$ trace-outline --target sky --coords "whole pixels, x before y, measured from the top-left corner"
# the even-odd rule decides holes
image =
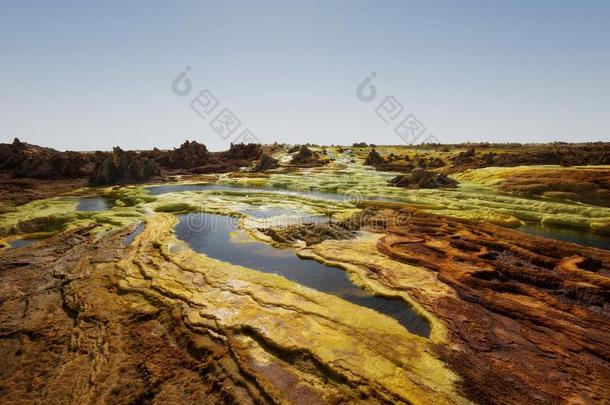
[[[212,150],[226,150],[231,142],[246,140],[293,143],[348,144],[361,141],[379,144],[418,143],[424,141],[450,143],[486,141],[491,142],[610,141],[610,1],[324,1],[10,1],[0,0],[0,142],[11,142],[13,138],[62,150],[99,150],[119,146],[125,149],[173,148],[187,139],[202,142]]]

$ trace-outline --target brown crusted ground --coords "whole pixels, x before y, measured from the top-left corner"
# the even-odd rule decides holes
[[[447,296],[433,301],[422,295],[416,296],[419,302],[448,324],[451,345],[438,348],[442,356],[464,379],[463,388],[470,398],[481,403],[610,403],[610,252],[531,236],[484,223],[476,223],[410,211],[383,210],[363,216],[370,229],[388,233],[378,242],[378,249],[395,260],[423,267],[437,274],[437,278],[457,292],[456,297]]]
[[[83,187],[87,185],[87,179],[81,179],[47,180],[27,178],[17,178],[10,174],[0,173],[0,204],[19,205],[27,203],[35,200],[53,197]]]
[[[423,168],[437,172],[456,173],[471,169],[490,167],[513,167],[527,165],[558,165],[565,166],[610,165],[610,143],[604,142],[596,142],[584,144],[564,143],[540,144],[455,144],[451,145],[433,144],[427,144],[403,146],[379,146],[377,149],[386,151],[383,156],[374,147],[360,153],[368,152],[363,163],[372,166],[377,170],[407,172],[417,168]],[[364,148],[361,144],[358,148]]]
[[[31,253],[24,249],[8,250],[0,253],[0,356],[2,360],[0,370],[0,403],[33,403],[43,401],[49,403],[147,403],[153,400],[168,403],[217,403],[230,402],[253,403],[257,398],[245,389],[246,384],[227,346],[188,330],[176,309],[161,302],[150,303],[143,299],[136,300],[128,295],[118,295],[114,287],[114,267],[92,265],[116,262],[121,255],[122,245],[118,237],[107,237],[98,244],[93,243],[87,229],[62,234],[39,244],[37,249]]]
[[[610,207],[610,169],[595,168],[581,169],[558,168],[552,169],[545,168],[544,170],[519,170],[507,177],[499,187],[500,190],[524,195],[568,199],[594,205]]]
[[[166,302],[162,299],[117,291],[116,284],[119,269],[115,265],[124,253],[119,234],[110,235],[95,244],[87,228],[62,234],[39,243],[34,253],[25,249],[6,250],[0,253],[0,403],[154,403],[236,403],[245,404],[273,402],[267,393],[258,389],[251,373],[259,373],[269,377],[290,375],[271,362],[267,368],[247,356],[254,348],[251,343],[235,340],[229,335],[224,342],[194,328],[186,323],[179,305]],[[296,381],[286,381],[294,395],[300,395],[299,403],[318,402]]]
[[[451,171],[456,172],[468,169],[488,167],[511,167],[525,165],[556,165],[567,166],[590,165],[610,165],[610,143],[597,142],[588,144],[530,144],[526,145],[516,144],[491,144],[471,145],[468,150],[452,154],[449,158],[452,164]],[[467,145],[451,145],[451,147],[462,148]],[[448,151],[452,151],[448,145],[441,147]]]

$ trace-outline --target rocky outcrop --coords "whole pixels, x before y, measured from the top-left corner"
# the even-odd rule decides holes
[[[416,168],[438,168],[446,165],[444,161],[437,157],[428,157],[420,155],[417,155],[412,158],[408,155],[400,156],[393,152],[392,152],[385,158],[381,156],[377,150],[373,147],[365,159],[365,165],[372,166],[376,169],[386,171],[408,172]]]
[[[480,149],[477,153],[473,147],[465,152],[461,152],[451,157],[453,171],[476,168],[491,167],[512,167],[524,165],[555,165],[568,166],[591,165],[610,165],[610,145],[599,143],[588,145],[551,144],[541,145],[514,145],[517,147],[509,147],[505,145],[497,145],[494,151],[484,153]]]
[[[476,154],[475,148],[471,148],[466,151],[461,152],[456,155],[452,156],[450,159],[454,166],[462,166],[470,164],[474,162]]]
[[[242,167],[248,166],[261,157],[262,151],[261,145],[257,144],[231,144],[229,151],[219,152],[209,152],[204,144],[193,141],[187,141],[178,148],[167,152],[154,151],[154,159],[162,168],[176,172],[185,171],[189,173],[201,174],[210,173],[219,173],[238,170]]]
[[[156,162],[162,167],[172,169],[190,169],[208,164],[210,160],[210,154],[205,145],[202,144],[195,141],[190,141],[186,140],[179,148],[175,148],[174,150],[162,153],[155,158]]]
[[[411,160],[414,166],[417,167],[429,169],[433,169],[443,167],[447,165],[443,160],[438,157],[429,157],[416,155],[413,159],[407,159]]]
[[[90,180],[91,184],[96,185],[138,182],[146,181],[161,174],[159,168],[153,160],[144,156],[137,152],[127,151],[123,151],[120,147],[115,147],[111,155],[107,156],[104,154],[99,155],[95,167],[95,171],[93,176]]]
[[[76,152],[61,152],[50,148],[46,148],[22,142],[15,138],[12,144],[0,144],[0,171],[11,173],[20,178],[55,179],[80,178],[86,177],[91,174],[93,166],[92,161],[92,156],[88,154]]]
[[[365,160],[365,164],[371,166],[376,166],[381,165],[386,163],[386,161],[373,147],[369,153],[366,158]]]
[[[247,144],[241,143],[237,144],[231,144],[230,149],[227,151],[222,153],[222,157],[228,160],[254,161],[260,158],[263,152],[262,148],[260,144],[250,143]]]
[[[295,166],[310,167],[321,166],[327,164],[329,160],[321,157],[315,152],[311,151],[306,145],[301,145],[297,153],[293,155],[290,163]]]
[[[445,174],[436,174],[428,171],[422,168],[416,168],[418,169],[413,169],[409,175],[400,175],[390,180],[389,184],[393,186],[402,187],[412,189],[422,189],[445,188],[453,188],[457,187],[458,183],[456,180],[450,178]]]
[[[262,154],[259,160],[256,165],[253,169],[253,171],[258,172],[269,170],[279,167],[278,160],[274,158],[267,154]]]

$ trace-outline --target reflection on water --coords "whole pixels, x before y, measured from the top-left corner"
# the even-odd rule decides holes
[[[270,192],[287,195],[298,196],[339,201],[349,201],[350,197],[345,195],[310,191],[301,191],[278,188],[267,188],[245,187],[211,184],[174,184],[176,185],[153,186],[145,188],[147,189],[151,195],[157,195],[174,192],[178,192],[193,191],[193,192],[210,190],[215,191],[234,191],[247,193],[250,192],[258,193],[263,192]]]
[[[145,227],[145,223],[139,223],[135,229],[129,234],[123,238],[123,245],[125,246],[129,246],[138,235],[141,234]]]
[[[223,261],[268,273],[278,274],[305,286],[340,297],[355,304],[370,308],[394,318],[412,333],[427,337],[430,333],[430,327],[427,321],[418,316],[404,301],[374,296],[352,284],[346,272],[338,268],[326,266],[316,261],[300,259],[293,249],[279,249],[262,242],[255,241],[238,228],[238,221],[229,217],[204,213],[199,227],[189,226],[188,215],[181,215],[175,230],[178,238],[188,243],[193,250]],[[237,232],[237,238],[231,238],[230,232]]]
[[[255,218],[264,218],[262,219],[270,218],[278,216],[300,216],[299,211],[282,207],[272,206],[268,206],[264,207],[256,207],[239,210],[243,213]]]
[[[338,201],[350,201],[351,197],[347,195],[310,191],[291,190],[282,188],[256,188],[214,184],[175,184],[171,185],[151,186],[145,189],[152,195],[158,195],[171,192],[202,191],[234,191],[246,194],[250,193],[272,193]],[[576,229],[566,228],[545,227],[539,224],[528,224],[517,229],[526,233],[551,239],[568,241],[587,246],[610,250],[610,237]],[[276,224],[266,220],[281,216],[292,219],[288,224],[313,223],[322,223],[327,221],[327,217],[317,216],[304,216],[289,209],[280,207],[255,207],[251,209],[244,209],[239,212],[250,215],[253,220],[263,220],[257,226],[264,227]],[[77,208],[78,211],[103,211],[112,208],[112,202],[102,197],[94,197],[90,198],[82,198]],[[377,198],[384,201],[398,201],[396,200]]]
[[[40,239],[19,239],[9,242],[9,247],[12,248],[19,248],[28,246],[38,241]]]
[[[304,215],[297,210],[274,206],[255,207],[242,209],[237,211],[248,215],[250,217],[247,220],[249,227],[261,228],[265,228],[273,226],[286,226],[306,224],[322,224],[330,221],[330,217],[322,215]]]
[[[80,198],[79,203],[76,209],[78,211],[105,211],[111,209],[113,204],[109,199],[102,197],[89,197],[85,198]]]
[[[610,250],[610,237],[574,229],[566,228],[546,227],[539,224],[528,224],[519,228],[517,230],[533,235],[553,239],[571,242],[586,246],[594,247],[602,249]]]

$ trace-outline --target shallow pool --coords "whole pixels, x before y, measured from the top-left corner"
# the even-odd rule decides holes
[[[315,191],[295,190],[283,188],[271,187],[267,188],[253,187],[245,187],[214,184],[173,184],[175,185],[152,186],[145,188],[152,195],[158,195],[167,193],[191,191],[193,192],[202,191],[231,191],[247,193],[273,193],[319,199],[347,202],[354,201],[354,196],[334,193],[317,192]],[[390,201],[390,200],[379,198],[367,198],[377,200]]]
[[[123,245],[125,246],[129,246],[138,235],[142,233],[145,227],[145,223],[139,223],[131,233],[127,235],[123,238]]]
[[[113,205],[112,201],[110,199],[98,196],[96,197],[88,197],[79,199],[79,203],[76,209],[78,211],[105,211],[111,209]]]
[[[568,228],[546,227],[540,224],[528,224],[518,228],[516,230],[529,234],[546,238],[571,242],[586,246],[602,249],[610,250],[610,237],[589,232]]]
[[[10,242],[9,243],[9,247],[14,249],[15,248],[19,248],[28,246],[40,240],[41,239],[18,239]]]
[[[210,257],[263,272],[281,275],[293,281],[316,290],[335,295],[355,304],[370,308],[394,318],[408,330],[417,335],[428,337],[430,333],[430,327],[427,321],[418,315],[402,299],[391,299],[375,296],[353,284],[345,271],[338,268],[326,266],[316,261],[302,259],[297,256],[294,249],[281,249],[250,238],[245,231],[239,229],[237,219],[221,215],[205,214],[198,214],[199,218],[195,221],[187,215],[180,215],[175,231],[178,238],[188,243],[191,248]]]

